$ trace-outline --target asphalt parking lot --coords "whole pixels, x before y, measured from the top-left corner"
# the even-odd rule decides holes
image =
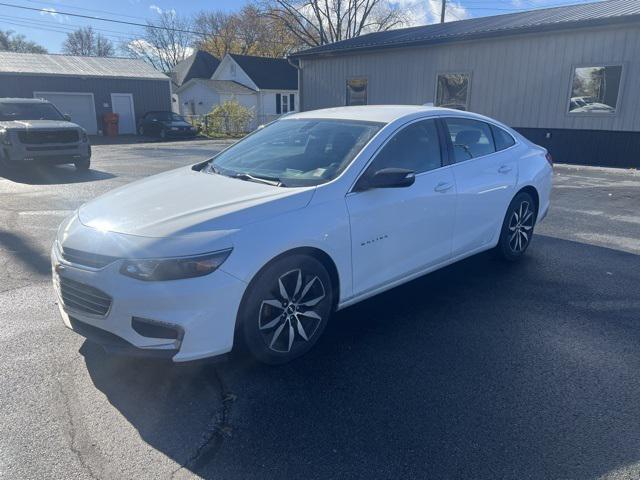
[[[226,363],[174,367],[165,363],[111,357],[62,326],[50,284],[48,252],[58,224],[80,204],[112,188],[168,169],[202,160],[224,147],[224,142],[202,141],[95,146],[92,171],[77,174],[71,166],[0,176],[0,478],[40,478],[149,479],[164,478],[267,479],[273,478],[562,479],[640,479],[640,172],[557,165],[552,210],[539,227],[526,259],[515,265],[500,264],[484,253],[337,313],[316,349],[298,361],[278,368],[267,367],[236,355]]]

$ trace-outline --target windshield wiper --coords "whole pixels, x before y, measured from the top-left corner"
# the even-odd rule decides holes
[[[257,176],[244,172],[240,172],[230,176],[234,178],[262,183],[275,186],[285,186],[281,180],[275,177],[261,176]]]

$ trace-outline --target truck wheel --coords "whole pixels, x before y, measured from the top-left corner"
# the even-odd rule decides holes
[[[90,166],[90,158],[84,158],[82,159],[74,162],[75,167],[77,171],[85,171],[89,170]]]

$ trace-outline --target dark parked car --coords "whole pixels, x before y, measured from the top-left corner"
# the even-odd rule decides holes
[[[145,114],[140,121],[138,127],[138,133],[142,136],[152,136],[164,139],[169,138],[194,138],[197,134],[197,129],[190,124],[185,118],[173,112],[167,111],[152,111]]]
[[[91,149],[86,132],[83,128],[72,122],[70,117],[62,113],[51,103],[45,100],[37,99],[13,98],[0,98],[0,165],[8,167],[15,167],[27,165],[37,162],[48,164],[60,164],[73,163],[78,170],[87,170],[90,166]]]

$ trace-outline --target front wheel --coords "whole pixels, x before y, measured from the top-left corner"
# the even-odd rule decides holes
[[[509,261],[515,261],[522,257],[530,244],[533,235],[537,211],[537,208],[531,195],[526,192],[520,192],[514,197],[507,210],[503,223],[499,241],[496,250],[500,257]]]
[[[75,167],[77,171],[85,171],[89,170],[90,166],[90,158],[84,158],[82,159],[74,162]]]
[[[241,307],[239,320],[242,336],[248,349],[257,360],[273,365],[286,363],[306,353],[315,345],[326,326],[333,309],[334,295],[329,274],[324,266],[315,258],[305,255],[296,254],[279,259],[263,269],[249,287],[247,295]]]

